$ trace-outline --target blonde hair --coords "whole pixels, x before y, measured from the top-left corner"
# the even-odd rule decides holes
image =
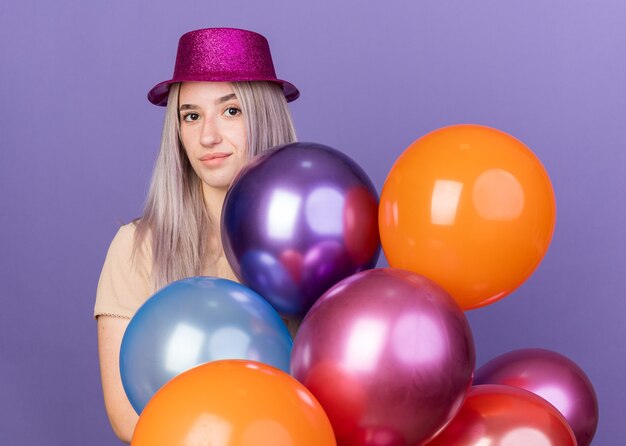
[[[200,275],[208,261],[217,257],[218,252],[211,248],[209,231],[210,225],[209,216],[204,204],[201,179],[197,176],[187,158],[180,136],[178,101],[180,84],[172,84],[169,93],[159,154],[156,161],[142,219],[136,221],[134,249],[135,255],[147,238],[151,243],[152,283],[155,291],[175,280],[187,277]],[[283,94],[279,86],[269,82],[236,82],[231,85],[240,102],[245,122],[248,159],[274,146],[294,142],[296,138],[294,125]]]

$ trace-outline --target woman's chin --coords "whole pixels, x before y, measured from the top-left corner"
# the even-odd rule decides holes
[[[221,190],[226,191],[230,186],[234,178],[234,175],[224,176],[215,176],[215,175],[209,178],[202,178],[203,186],[205,189],[216,190]]]

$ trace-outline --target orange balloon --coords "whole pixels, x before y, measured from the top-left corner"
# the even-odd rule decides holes
[[[550,180],[540,161],[521,141],[499,130],[477,125],[456,125],[439,129],[415,141],[398,159],[390,171],[382,191],[379,210],[379,224],[383,249],[391,266],[412,271],[434,280],[451,294],[463,309],[477,308],[494,302],[509,294],[526,280],[539,264],[548,249],[554,229],[556,214],[554,194]]]
[[[471,389],[466,400],[458,413],[446,427],[426,445],[431,446],[470,445],[517,445],[540,446],[576,446],[577,442],[572,430],[563,416],[555,407],[537,395],[521,389],[499,385],[479,385]]]
[[[264,364],[246,360],[224,360],[209,363],[196,367],[177,376],[160,389],[147,404],[140,417],[131,442],[131,446],[182,446],[186,445],[213,446],[335,446],[336,443],[330,422],[319,403],[305,387],[286,373]]]

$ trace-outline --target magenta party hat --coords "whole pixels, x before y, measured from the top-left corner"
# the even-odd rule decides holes
[[[241,29],[227,28],[207,28],[189,32],[183,35],[179,41],[174,72],[172,79],[159,83],[149,91],[148,96],[149,101],[156,105],[165,106],[167,103],[169,88],[172,83],[195,81],[231,82],[246,81],[269,81],[280,85],[287,101],[291,102],[299,97],[299,91],[293,84],[277,78],[275,72],[268,42],[265,37],[257,33]]]

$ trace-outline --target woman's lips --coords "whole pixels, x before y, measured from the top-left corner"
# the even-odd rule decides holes
[[[209,166],[213,166],[221,164],[225,159],[232,155],[232,153],[216,152],[214,153],[208,154],[201,157],[200,160],[203,164]]]

